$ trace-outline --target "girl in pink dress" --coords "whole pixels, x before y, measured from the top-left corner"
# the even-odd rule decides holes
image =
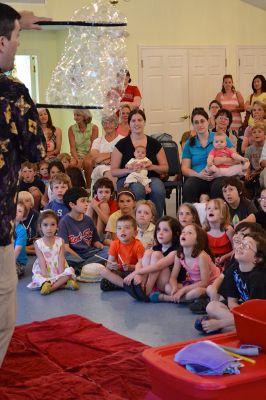
[[[205,295],[207,286],[214,282],[214,281],[220,274],[219,268],[215,266],[209,249],[207,235],[205,231],[201,227],[196,224],[191,224],[184,227],[180,236],[180,247],[177,252],[174,265],[169,282],[165,287],[165,294],[160,294],[158,300],[159,301],[174,302],[183,302],[190,301]],[[177,278],[182,267],[184,267],[187,273],[187,279],[181,283],[178,282]]]
[[[46,210],[41,213],[38,221],[38,225],[43,238],[37,239],[34,245],[37,257],[33,265],[33,275],[32,282],[27,287],[31,289],[40,288],[41,294],[46,295],[60,288],[64,288],[74,290],[78,290],[78,285],[75,279],[75,273],[73,268],[68,266],[64,256],[64,242],[62,238],[55,236],[58,228],[58,216],[51,210]]]

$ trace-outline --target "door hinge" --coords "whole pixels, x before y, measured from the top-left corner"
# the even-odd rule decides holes
[[[144,66],[143,60],[141,60],[141,68],[145,67]]]

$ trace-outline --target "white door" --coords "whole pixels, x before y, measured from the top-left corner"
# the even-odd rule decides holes
[[[222,82],[222,78],[225,73],[226,65],[226,48],[202,48],[188,49],[189,55],[189,105],[191,110],[195,107],[204,107],[207,112],[210,101],[214,100],[217,94],[221,90]]]
[[[140,57],[141,85],[143,101],[143,106],[147,115],[147,133],[160,133],[165,132],[170,133],[178,143],[184,131],[190,130],[190,121],[189,117],[192,109],[197,106],[205,107],[207,109],[209,103],[221,89],[222,78],[225,73],[225,59],[226,57],[225,48],[189,48],[167,47],[141,47],[140,52]]]
[[[164,47],[160,48],[155,47],[153,48],[141,48],[142,96],[142,101],[143,107],[147,116],[146,130],[148,134],[165,132],[171,134],[175,140],[179,140],[183,132],[189,129],[188,119],[183,118],[189,114],[188,89],[188,77],[187,70],[188,62],[187,58],[188,54],[186,49],[180,49]]]
[[[238,86],[240,91],[243,95],[245,99],[252,93],[252,86],[251,88],[252,81],[255,75],[259,74],[266,75],[266,47],[247,47],[243,48],[238,48],[238,70],[239,84]]]

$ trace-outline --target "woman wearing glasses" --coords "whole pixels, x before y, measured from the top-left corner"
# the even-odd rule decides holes
[[[213,198],[222,197],[220,188],[221,178],[216,177],[215,173],[207,172],[206,169],[208,156],[210,152],[214,147],[213,146],[214,133],[208,131],[209,117],[206,111],[202,108],[195,108],[192,112],[191,121],[196,132],[196,135],[188,140],[184,147],[182,155],[182,172],[185,177],[185,182],[183,188],[183,202],[197,202],[201,194],[205,193],[209,194]],[[231,148],[234,146],[228,136],[226,139],[227,147]],[[225,161],[223,157],[220,157],[217,161],[219,164]],[[229,164],[232,165],[231,159]]]

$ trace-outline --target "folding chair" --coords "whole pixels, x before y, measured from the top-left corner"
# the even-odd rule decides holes
[[[179,152],[177,142],[170,140],[166,141],[162,141],[160,142],[165,152],[168,163],[169,169],[168,173],[169,177],[164,183],[166,191],[168,191],[172,189],[176,189],[176,213],[179,206],[182,202],[182,192],[183,180],[180,161],[179,156]],[[164,208],[164,214],[166,214],[166,202]],[[171,177],[175,177],[175,181],[170,179]]]

